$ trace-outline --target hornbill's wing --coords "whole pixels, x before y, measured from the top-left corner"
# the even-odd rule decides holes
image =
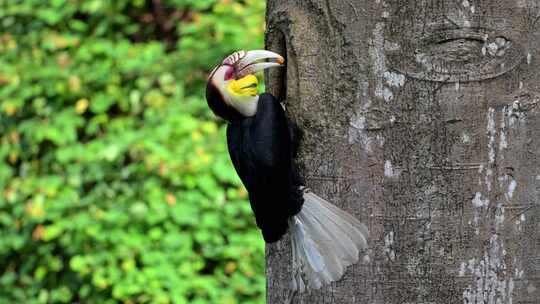
[[[248,191],[252,208],[255,214],[257,224],[262,231],[264,239],[268,242],[277,241],[285,232],[287,228],[287,221],[295,204],[291,202],[292,172],[291,139],[287,119],[283,110],[278,101],[271,94],[262,94],[259,99],[257,114],[253,117],[247,118],[241,121],[229,124],[227,131],[227,141],[231,159],[237,172]]]

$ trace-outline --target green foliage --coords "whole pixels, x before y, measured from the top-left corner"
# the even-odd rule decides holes
[[[0,303],[261,303],[264,295],[263,242],[253,220],[246,193],[230,164],[225,145],[224,126],[209,113],[204,98],[205,77],[211,67],[235,49],[262,49],[264,9],[263,0],[226,1],[208,0],[84,0],[5,0],[0,14]]]

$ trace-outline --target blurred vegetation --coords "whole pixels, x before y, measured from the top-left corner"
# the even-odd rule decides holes
[[[200,0],[0,0],[0,240],[0,303],[262,303],[264,294],[264,244],[255,226],[245,191],[230,164],[226,149],[223,123],[210,114],[204,99],[205,77],[211,68],[234,50],[263,48],[264,0]]]

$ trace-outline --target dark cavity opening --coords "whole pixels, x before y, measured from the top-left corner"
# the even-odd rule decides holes
[[[285,59],[285,63],[283,67],[269,69],[265,71],[265,79],[266,91],[272,94],[280,101],[284,101],[287,97],[287,71],[288,61],[286,41],[285,36],[282,31],[277,28],[267,30],[266,41],[266,49],[278,53]]]

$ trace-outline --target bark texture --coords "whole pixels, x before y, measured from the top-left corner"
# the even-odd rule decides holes
[[[298,160],[307,184],[316,193],[358,217],[370,228],[370,260],[350,267],[341,281],[312,294],[290,295],[288,288],[290,281],[290,241],[288,237],[267,248],[268,303],[382,303],[539,304],[540,300],[540,80],[539,28],[540,2],[535,0],[267,0],[267,48],[286,55],[288,68],[268,74],[268,90],[286,101],[288,115],[305,132]]]

